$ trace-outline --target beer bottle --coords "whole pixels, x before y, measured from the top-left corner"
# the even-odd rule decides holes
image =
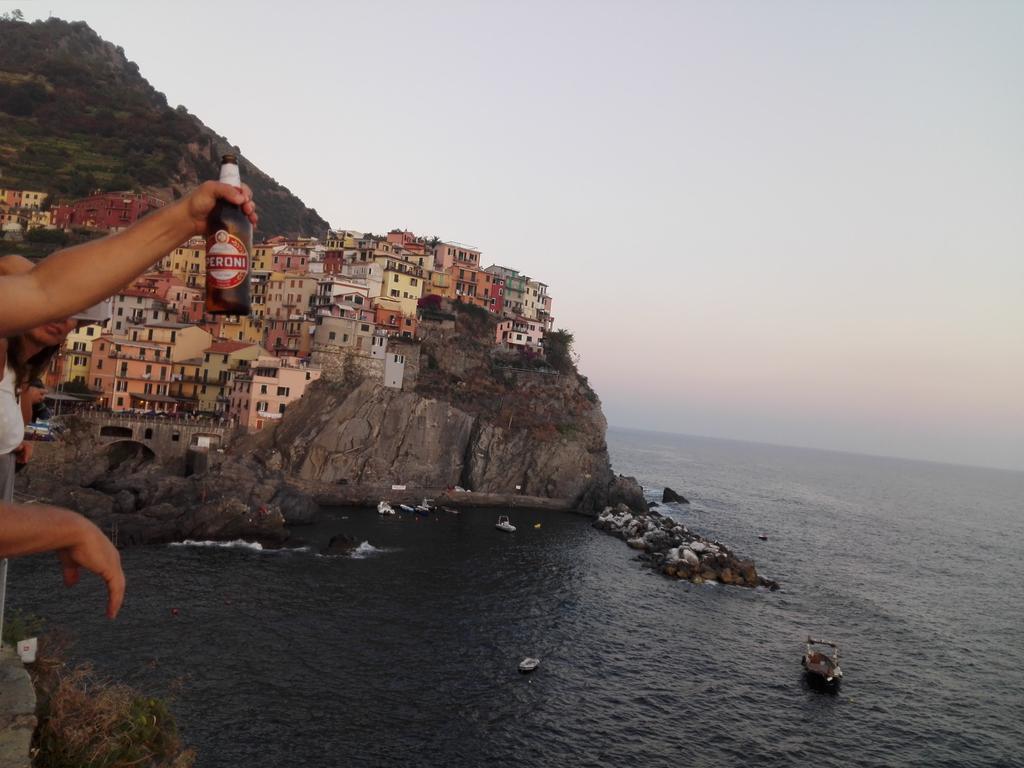
[[[252,247],[252,224],[240,207],[221,198],[208,216],[206,230],[206,295],[205,308],[208,313],[216,315],[248,315],[250,311],[250,274]],[[226,153],[222,158],[220,181],[236,187],[242,186],[236,156]]]

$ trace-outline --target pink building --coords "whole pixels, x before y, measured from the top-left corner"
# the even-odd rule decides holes
[[[272,256],[271,271],[276,272],[286,272],[296,274],[305,274],[309,272],[309,251],[304,248],[300,248],[289,245],[274,251]]]
[[[531,349],[535,351],[541,351],[544,332],[544,326],[542,322],[521,317],[501,320],[497,325],[496,334],[496,344],[509,349]]]
[[[252,364],[247,372],[235,376],[230,387],[228,416],[237,419],[238,423],[251,432],[260,430],[269,422],[274,422],[280,419],[290,403],[302,397],[310,383],[320,378],[320,369],[294,357],[275,357],[261,356]]]

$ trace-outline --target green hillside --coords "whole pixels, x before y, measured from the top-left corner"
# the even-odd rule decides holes
[[[172,200],[199,181],[217,176],[220,154],[238,150],[181,106],[174,108],[142,77],[136,64],[127,60],[122,49],[101,39],[86,23],[52,19],[42,22],[0,21],[0,187],[42,190],[58,197],[78,197],[98,188],[105,190],[145,190]],[[260,236],[322,235],[329,224],[294,195],[243,157],[240,162],[244,180],[252,187],[261,211]]]

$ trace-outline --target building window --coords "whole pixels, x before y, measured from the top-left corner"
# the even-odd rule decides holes
[[[330,332],[329,333],[329,340],[333,340],[332,341],[336,339],[336,333],[332,331]]]
[[[124,401],[122,397],[117,397],[116,403],[118,406],[122,406]]]
[[[103,366],[103,361],[104,360],[100,359],[97,362],[97,368],[98,370],[102,370]]]
[[[277,395],[285,397],[289,396],[291,390],[287,387],[283,387],[279,386],[277,389]]]
[[[268,388],[266,384],[262,384],[260,388],[260,394],[267,394],[268,392]]]

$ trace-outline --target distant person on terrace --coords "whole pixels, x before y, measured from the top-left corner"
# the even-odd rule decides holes
[[[188,238],[204,232],[206,219],[220,197],[239,205],[255,225],[257,218],[249,189],[209,181],[180,200],[147,216],[121,232],[55,253],[25,272],[9,268],[14,260],[8,257],[0,259],[8,269],[0,269],[0,338],[9,338],[27,330],[68,318],[110,296]],[[117,550],[95,525],[71,510],[42,505],[22,505],[9,503],[10,489],[0,499],[0,558],[56,550],[61,562],[65,584],[72,585],[78,581],[80,566],[92,571],[104,578],[108,589],[107,617],[115,618],[123,601],[125,581]],[[17,425],[23,436],[24,425],[19,406]],[[4,430],[15,429],[13,417]],[[10,385],[7,373],[0,382]],[[6,437],[9,444],[14,440],[14,432]]]

